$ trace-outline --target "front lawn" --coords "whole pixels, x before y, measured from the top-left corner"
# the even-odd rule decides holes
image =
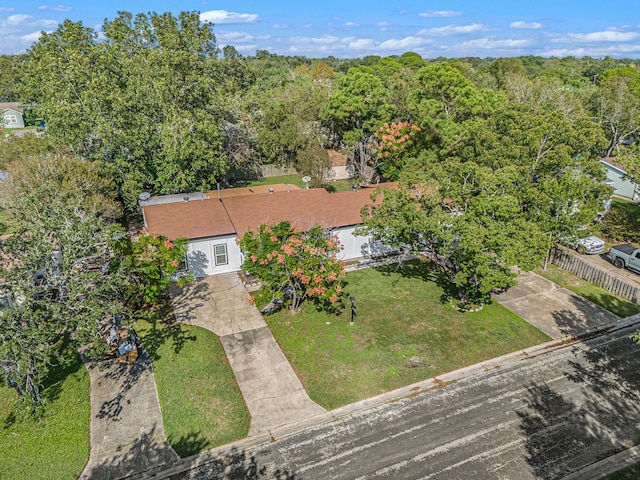
[[[634,303],[617,296],[603,289],[553,265],[548,265],[546,270],[540,268],[535,272],[560,286],[569,290],[587,299],[624,319],[625,318],[635,314],[640,313],[640,305]]]
[[[240,391],[219,339],[216,335],[202,328],[175,323],[170,305],[166,305],[160,312],[147,312],[146,318],[136,321],[135,328],[152,359],[155,379],[162,412],[164,428],[169,442],[180,456],[185,457],[247,436],[250,418]]]
[[[355,297],[356,314],[354,326],[350,325],[351,312],[349,304],[340,317],[307,309],[295,316],[284,310],[264,318],[302,381],[311,398],[325,408],[331,409],[466,366],[550,340],[546,335],[497,303],[488,304],[479,312],[462,314],[441,300],[443,290],[428,263],[412,260],[399,270],[396,265],[365,269],[346,274],[346,293]]]
[[[601,480],[638,480],[640,477],[640,463],[630,466],[611,474],[606,476]]]
[[[76,479],[83,470],[89,457],[89,429],[90,419],[89,376],[77,353],[67,349],[65,353],[67,361],[52,368],[46,387],[42,393],[48,404],[41,419],[17,420],[12,407],[16,400],[16,393],[0,380],[0,453],[0,478],[16,480],[49,479],[55,480],[66,479]]]
[[[640,243],[640,205],[636,202],[619,198],[613,198],[611,207],[609,211],[605,216],[602,223],[602,232],[608,244],[616,244],[625,242]]]

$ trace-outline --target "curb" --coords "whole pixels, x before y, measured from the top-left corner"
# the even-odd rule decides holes
[[[586,341],[627,329],[640,327],[640,314],[625,319],[592,329],[577,336],[568,336],[524,349],[446,373],[332,410],[297,423],[278,427],[265,434],[244,438],[179,460],[169,468],[154,472],[150,471],[140,473],[126,478],[133,479],[144,478],[160,480],[192,469],[248,449],[268,444],[277,440],[288,437],[314,427],[336,421],[386,404],[400,401],[443,388],[464,379],[500,369]],[[596,475],[595,470],[601,464],[607,464],[611,471],[607,470],[604,474],[611,473],[627,465],[631,465],[640,459],[640,445],[591,465],[564,478],[575,480],[597,480],[602,477],[586,476],[587,474]],[[623,457],[629,463],[622,465]]]
[[[618,453],[600,461],[594,463],[580,470],[563,477],[563,480],[600,480],[605,476],[612,474],[627,467],[634,465],[640,461],[640,446],[637,445],[633,447]]]

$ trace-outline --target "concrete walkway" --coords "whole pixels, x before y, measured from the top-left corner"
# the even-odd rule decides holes
[[[91,417],[90,432],[90,458],[83,472],[79,478],[83,480],[119,479],[150,470],[162,469],[178,460],[178,456],[168,443],[164,432],[161,414],[151,362],[148,356],[143,351],[141,357],[131,366],[111,360],[99,362],[84,362],[90,376]]]
[[[554,339],[578,335],[602,326],[622,320],[618,316],[593,303],[586,299],[575,294],[532,272],[523,272],[518,277],[518,284],[505,292],[492,297],[499,303],[539,329]]]
[[[172,293],[175,315],[178,321],[208,329],[219,336],[251,416],[249,436],[261,435],[281,426],[305,421],[314,416],[325,414],[325,410],[309,398],[300,381],[274,338],[256,307],[252,304],[250,295],[236,272],[199,279],[181,290],[175,289]]]

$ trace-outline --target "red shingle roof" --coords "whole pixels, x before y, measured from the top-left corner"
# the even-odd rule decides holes
[[[297,229],[305,230],[316,224],[329,228],[362,224],[360,212],[364,205],[372,203],[370,197],[376,188],[369,188],[353,191],[330,193],[320,187],[314,189],[278,189],[273,193],[256,193],[245,195],[222,197],[222,202],[216,199],[159,204],[144,207],[146,223],[149,229],[171,238],[186,237],[192,239],[227,234],[236,232],[240,238],[248,231],[257,231],[259,226],[265,223],[272,224],[287,220]],[[398,184],[383,184],[381,187],[392,187]]]
[[[144,207],[144,212],[146,224],[149,230],[156,232],[167,237],[172,240],[177,238],[184,237],[191,239],[223,235],[234,233],[234,228],[221,202],[217,198],[211,199],[150,205]]]

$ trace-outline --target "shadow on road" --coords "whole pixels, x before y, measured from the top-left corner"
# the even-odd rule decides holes
[[[198,318],[192,313],[201,308],[206,302],[210,300],[209,295],[209,286],[205,280],[201,279],[197,279],[181,288],[176,284],[172,284],[169,290],[169,294],[173,307],[177,321],[187,323],[191,323]]]
[[[118,455],[111,455],[107,458],[99,460],[93,465],[89,465],[80,479],[100,480],[125,478],[143,472],[168,466],[177,460],[175,453],[166,442],[159,442],[156,437],[155,429],[140,436],[138,440],[127,451],[118,451]]]
[[[560,478],[583,467],[640,443],[640,356],[640,347],[626,337],[611,341],[599,338],[578,343],[572,350],[573,357],[567,364],[563,372],[564,378],[570,380],[574,387],[559,392],[554,385],[558,379],[549,379],[544,383],[531,383],[527,389],[527,407],[518,413],[521,429],[525,436],[525,446],[528,461],[538,478],[548,480]],[[558,313],[557,323],[571,330],[581,320],[566,311]]]
[[[255,456],[248,454],[244,451],[233,449],[230,453],[205,464],[183,473],[170,476],[171,480],[203,479],[230,480],[297,480],[298,476],[294,473],[284,468],[279,468],[274,471],[268,471],[265,466],[260,466],[258,461]]]
[[[141,348],[141,353],[137,361],[130,365],[116,362],[112,360],[106,360],[103,364],[93,368],[98,368],[105,369],[104,377],[117,382],[119,389],[114,397],[103,402],[96,416],[101,419],[108,418],[115,421],[118,421],[125,403],[131,401],[126,398],[127,394],[138,381],[142,375],[151,370],[151,361],[148,355]]]

